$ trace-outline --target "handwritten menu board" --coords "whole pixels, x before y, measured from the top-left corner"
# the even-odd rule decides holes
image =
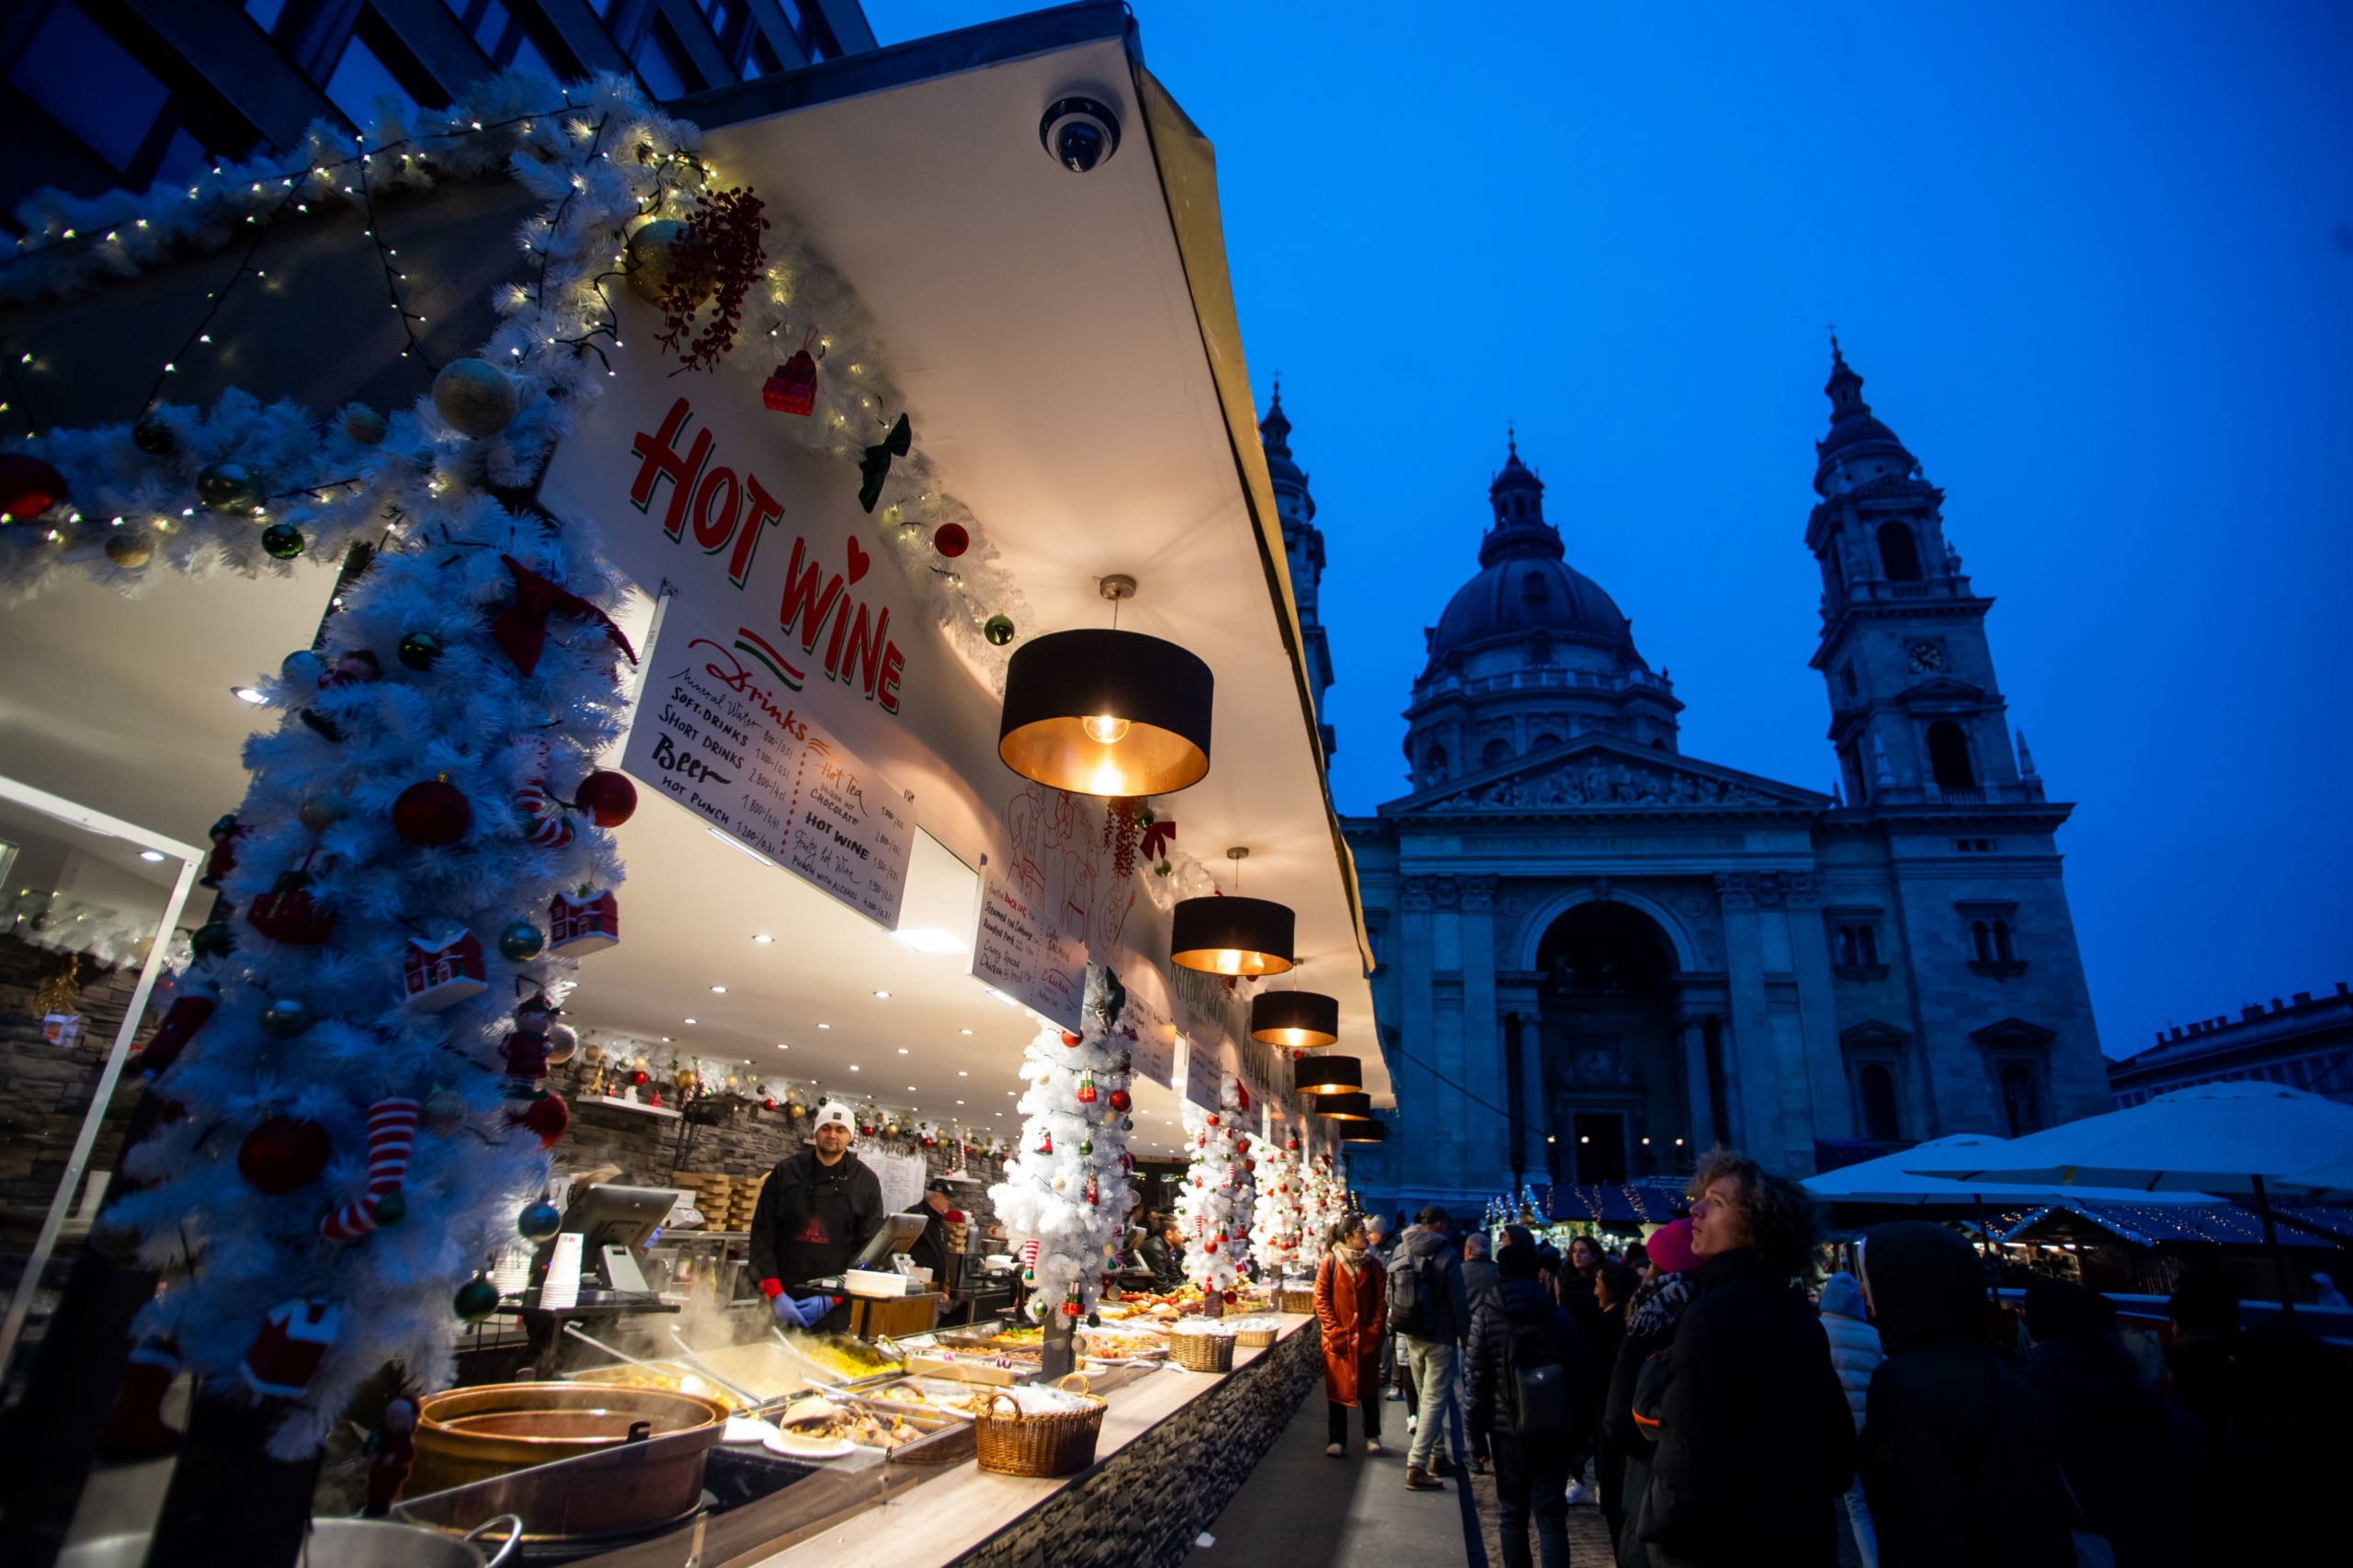
[[[1123,1045],[1131,1052],[1132,1072],[1166,1088],[1174,1084],[1176,1030],[1162,1009],[1143,994],[1143,983],[1130,983],[1127,994],[1127,1004],[1119,1025]],[[1139,982],[1151,977],[1140,975]]]
[[[1187,1040],[1179,1065],[1184,1098],[1208,1112],[1220,1109],[1222,1070],[1216,1051],[1200,1040]]]
[[[897,923],[914,839],[912,799],[863,764],[817,722],[769,666],[757,636],[741,628],[732,636],[700,621],[674,598],[667,607],[621,760],[624,772],[697,813],[722,833],[780,864],[835,898],[890,928]]]
[[[971,968],[972,975],[1073,1032],[1080,1028],[1085,990],[1086,956],[1085,943],[1063,934],[1056,920],[1035,905],[1019,882],[990,872],[985,881]]]

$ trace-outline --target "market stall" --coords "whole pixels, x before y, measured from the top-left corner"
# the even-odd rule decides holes
[[[223,169],[100,219],[61,207],[0,323],[45,426],[9,471],[6,646],[25,680],[10,773],[148,832],[204,889],[139,955],[165,1002],[128,995],[113,1062],[132,1090],[92,1108],[83,1152],[132,1148],[74,1246],[63,1192],[40,1227],[61,1265],[13,1373],[33,1391],[8,1431],[8,1525],[44,1545],[156,1523],[159,1561],[288,1561],[310,1506],[387,1506],[453,1532],[494,1500],[536,1540],[632,1534],[611,1562],[754,1561],[918,1483],[890,1527],[985,1554],[1206,1522],[1297,1399],[1315,1355],[1279,1277],[1312,1259],[1305,1190],[1341,1191],[1336,1133],[1292,1087],[1291,1053],[1372,1034],[1362,925],[1332,812],[1223,263],[1208,144],[1145,71],[1121,7],[1082,5],[655,108],[623,85],[500,78],[465,105],[315,142],[290,167]],[[1219,1192],[1192,1210],[1205,1254],[1193,1300],[1135,1314],[1118,1292],[1138,1160],[1196,1160],[1214,1122]],[[157,1459],[145,1517],[73,1516],[89,1454],[129,1415]],[[1174,1501],[1148,1521],[1107,1525],[1090,1490],[1116,1473]],[[1290,970],[1324,1034],[1260,1015],[1265,979]],[[1017,1457],[1063,1420],[1094,1426],[1094,1453]],[[641,1491],[670,1513],[571,1519],[571,1511]],[[796,1170],[851,1195],[794,1208]],[[1378,1052],[1365,1052],[1358,1098],[1389,1100]],[[226,287],[208,261],[231,235],[246,245]]]

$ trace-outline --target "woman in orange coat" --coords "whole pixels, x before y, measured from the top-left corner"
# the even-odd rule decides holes
[[[1329,1413],[1329,1456],[1346,1456],[1348,1409],[1352,1405],[1361,1408],[1366,1451],[1374,1455],[1385,1451],[1379,1436],[1381,1404],[1379,1370],[1386,1328],[1386,1290],[1383,1266],[1369,1249],[1361,1216],[1351,1215],[1333,1226],[1326,1254],[1319,1267],[1314,1287],[1315,1310],[1321,1327]]]

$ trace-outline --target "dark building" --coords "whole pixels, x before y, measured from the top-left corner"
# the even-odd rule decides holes
[[[2298,992],[2289,999],[2245,1005],[2236,1017],[2218,1017],[2158,1031],[2155,1044],[2132,1056],[2109,1063],[2108,1079],[2118,1108],[2133,1107],[2164,1093],[2217,1081],[2265,1080],[2353,1105],[2353,990],[2340,981],[2329,995]]]
[[[439,108],[470,84],[508,67],[537,67],[562,80],[603,72],[631,74],[661,101],[876,47],[858,0],[28,0],[0,9],[0,56],[8,89],[0,95],[0,131],[13,151],[0,179],[0,212],[37,189],[54,186],[85,195],[174,177],[207,160],[291,148],[310,123],[323,118],[358,128],[372,120],[381,98]]]

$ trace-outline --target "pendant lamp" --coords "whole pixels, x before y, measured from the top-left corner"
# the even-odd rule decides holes
[[[1297,1049],[1313,1049],[1337,1043],[1338,1002],[1335,996],[1306,991],[1262,992],[1251,1001],[1250,1037],[1261,1042]]]
[[[1317,1099],[1315,1107],[1316,1115],[1341,1121],[1367,1121],[1372,1119],[1372,1109],[1369,1094],[1358,1091],[1324,1095]]]
[[[1358,1092],[1362,1089],[1362,1065],[1359,1058],[1339,1055],[1303,1056],[1294,1062],[1294,1088],[1301,1093],[1313,1096],[1330,1096]]]
[[[1171,642],[1116,629],[1116,605],[1137,591],[1133,577],[1115,575],[1100,579],[1099,591],[1114,604],[1114,628],[1075,630],[1042,635],[1016,650],[1008,665],[999,740],[999,757],[1016,773],[1055,789],[1098,797],[1137,797],[1179,790],[1199,781],[1209,772],[1213,695],[1213,673],[1200,658]]]
[[[1236,863],[1236,895],[1191,898],[1178,902],[1172,912],[1172,961],[1184,968],[1229,976],[1262,976],[1285,972],[1293,967],[1295,914],[1290,907],[1273,902],[1239,896],[1240,861],[1249,854],[1245,846],[1228,849],[1227,858]]]
[[[1340,1135],[1343,1142],[1377,1144],[1386,1142],[1388,1130],[1385,1124],[1372,1120],[1344,1122]]]

